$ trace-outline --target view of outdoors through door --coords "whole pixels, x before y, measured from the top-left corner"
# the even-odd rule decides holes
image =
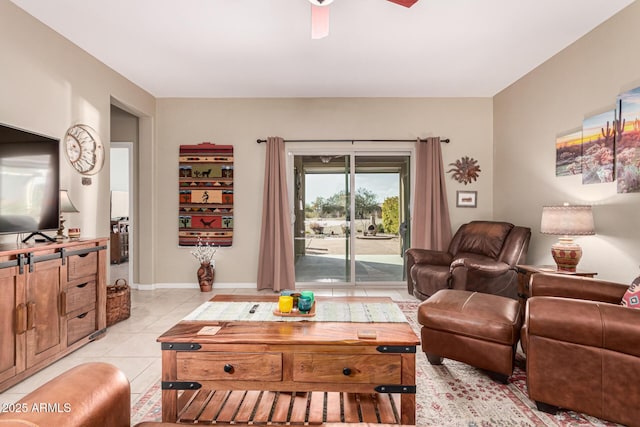
[[[409,156],[373,156],[352,154],[348,155],[306,155],[294,156],[294,168],[295,184],[294,197],[296,222],[294,229],[296,282],[362,283],[383,282],[398,282],[403,280],[403,253],[408,244],[405,238],[406,227],[402,226],[407,217],[409,196]]]

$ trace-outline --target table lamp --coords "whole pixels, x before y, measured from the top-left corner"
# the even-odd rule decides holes
[[[77,213],[79,212],[70,199],[69,195],[67,190],[60,190],[60,215],[59,228],[56,235],[56,240],[62,240],[66,237],[64,234],[64,224],[65,220],[63,217],[63,213]]]
[[[580,246],[573,241],[573,236],[580,235],[595,235],[593,215],[591,206],[579,205],[571,205],[565,204],[562,206],[543,206],[541,225],[541,234],[560,235],[558,242],[553,245],[551,249],[551,253],[559,271],[575,272],[578,264],[582,255],[582,250]]]

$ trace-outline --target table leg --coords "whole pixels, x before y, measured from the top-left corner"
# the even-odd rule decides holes
[[[401,394],[400,414],[401,420],[401,424],[408,425],[416,425],[416,397],[414,393]],[[416,385],[415,378],[415,353],[402,354],[402,385]]]
[[[162,422],[177,422],[177,406],[178,394],[177,390],[166,390],[162,389]],[[166,350],[162,350],[162,382],[175,381],[177,377],[176,351]]]

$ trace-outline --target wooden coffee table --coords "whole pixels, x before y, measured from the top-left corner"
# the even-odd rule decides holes
[[[415,425],[415,353],[419,340],[408,323],[361,323],[306,321],[293,322],[255,321],[181,321],[157,339],[162,345],[162,421],[167,422],[204,423],[311,424],[323,422],[362,422]],[[216,295],[211,302],[272,302],[277,300],[277,295],[257,296]],[[363,298],[359,297],[327,298],[318,297],[316,304],[330,304],[334,302],[393,302],[388,298]],[[212,327],[214,334],[203,334],[204,327]]]

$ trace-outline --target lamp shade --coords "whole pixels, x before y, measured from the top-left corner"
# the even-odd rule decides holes
[[[591,235],[595,234],[594,220],[591,206],[579,205],[565,205],[563,206],[547,206],[543,207],[541,222],[541,234],[574,236],[581,235]]]
[[[70,198],[67,190],[60,190],[60,212],[63,213],[75,213],[79,212],[72,202]]]

